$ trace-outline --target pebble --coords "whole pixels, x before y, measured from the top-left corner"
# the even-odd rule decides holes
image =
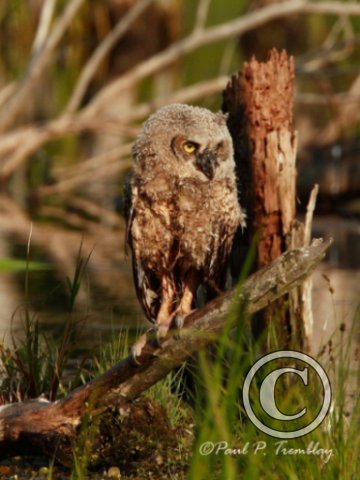
[[[38,472],[40,477],[44,478],[47,477],[48,477],[49,473],[49,468],[45,466],[44,466],[40,468]]]
[[[113,466],[108,469],[107,476],[112,479],[117,480],[121,479],[121,473],[119,467]]]

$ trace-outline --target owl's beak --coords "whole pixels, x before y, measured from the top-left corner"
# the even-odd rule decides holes
[[[206,148],[203,152],[199,152],[196,158],[196,165],[206,176],[209,180],[213,179],[215,174],[215,170],[218,165],[218,159],[216,154],[212,151]]]

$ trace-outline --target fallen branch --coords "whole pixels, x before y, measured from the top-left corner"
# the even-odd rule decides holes
[[[72,392],[64,398],[53,403],[37,400],[0,407],[0,459],[26,452],[27,454],[42,453],[56,456],[60,460],[65,461],[72,457],[72,442],[76,439],[85,416],[92,419],[106,412],[110,407],[119,406],[133,400],[189,357],[214,341],[222,330],[226,322],[230,306],[236,301],[244,302],[248,313],[255,313],[299,285],[308,278],[321,260],[332,243],[330,239],[324,242],[316,240],[308,247],[288,251],[269,265],[260,270],[247,279],[240,290],[236,289],[222,295],[187,317],[181,338],[169,336],[158,349],[149,342],[145,345],[137,366],[130,357],[122,360],[104,374]]]

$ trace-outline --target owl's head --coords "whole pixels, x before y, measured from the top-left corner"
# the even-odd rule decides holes
[[[147,120],[134,146],[133,152],[135,160],[144,171],[158,166],[158,162],[162,163],[161,168],[169,170],[180,177],[186,177],[197,178],[202,181],[211,181],[215,179],[230,177],[234,175],[234,165],[232,140],[226,125],[226,117],[221,113],[214,113],[204,108],[190,106],[183,104],[173,104],[160,109]]]

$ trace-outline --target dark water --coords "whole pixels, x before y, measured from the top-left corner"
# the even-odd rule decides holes
[[[53,239],[33,239],[30,249],[31,262],[41,262],[47,268],[37,271],[0,272],[0,338],[5,338],[5,342],[9,342],[11,332],[18,336],[22,334],[26,307],[30,312],[31,318],[39,320],[43,331],[56,337],[61,335],[66,321],[69,317],[69,291],[67,278],[73,280],[80,246],[83,241],[81,256],[85,261],[90,254],[84,273],[71,317],[75,325],[75,334],[76,350],[82,352],[110,339],[113,334],[124,326],[138,328],[144,321],[133,290],[130,258],[125,255],[122,245],[123,231],[107,232],[106,241],[98,234],[88,236],[77,233],[68,235],[59,229],[59,248],[55,254],[57,247],[56,242],[51,249],[47,244],[57,238],[56,231],[52,232]],[[16,236],[0,234],[0,257],[6,258],[26,259],[27,244]],[[28,292],[26,295],[26,274],[28,278]]]

